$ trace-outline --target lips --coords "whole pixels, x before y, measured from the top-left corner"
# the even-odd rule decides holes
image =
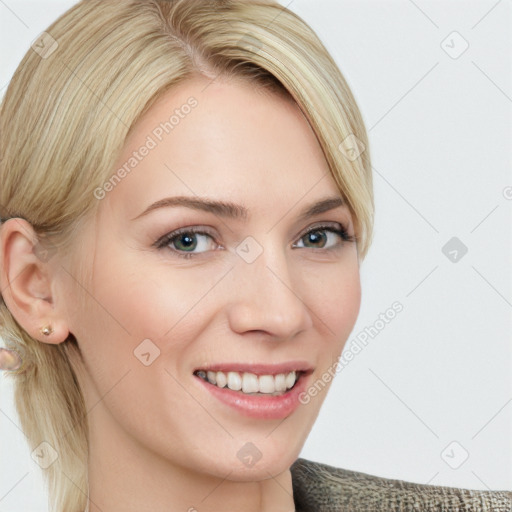
[[[309,384],[310,376],[313,372],[313,368],[303,363],[286,363],[279,365],[251,365],[241,364],[205,365],[203,369],[199,368],[194,371],[195,380],[203,391],[242,415],[263,420],[282,419],[290,415],[303,404],[299,398]],[[255,387],[246,388],[246,393],[243,389],[244,383],[243,378],[244,374],[252,374],[249,378],[249,386],[251,386],[250,380],[258,377],[260,384],[263,379],[264,392],[247,391]],[[289,385],[294,380],[292,387],[270,393],[272,382],[274,386],[279,385],[279,381],[284,378],[279,375],[284,376],[285,386],[287,377]],[[213,384],[208,380],[208,374],[215,374],[215,380],[220,375],[225,375],[226,387],[219,387],[217,383]],[[230,389],[227,385],[228,375],[236,373],[241,383],[237,381],[233,387],[237,388],[242,384],[242,389],[236,390]],[[302,369],[298,371],[287,371],[291,368]],[[239,371],[248,369],[253,371]],[[284,371],[288,373],[278,373]]]
[[[313,369],[305,362],[291,362],[270,365],[266,364],[214,364],[206,365],[194,371],[194,375],[204,381],[221,389],[224,388],[250,395],[258,395],[265,394],[273,396],[279,396],[285,393],[293,387],[302,375],[311,373]]]

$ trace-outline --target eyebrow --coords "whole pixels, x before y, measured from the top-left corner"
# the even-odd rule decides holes
[[[188,196],[175,196],[161,199],[153,203],[137,216],[130,220],[135,220],[157,209],[168,207],[183,207],[208,212],[221,217],[226,218],[245,220],[249,217],[249,210],[244,206],[230,202],[213,200],[205,198],[196,198]],[[340,196],[326,197],[312,204],[305,207],[299,214],[299,222],[308,218],[340,207],[345,205],[345,201]]]

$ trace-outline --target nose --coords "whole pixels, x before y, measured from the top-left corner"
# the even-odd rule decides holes
[[[269,336],[276,339],[288,339],[309,328],[313,325],[311,312],[299,292],[300,275],[295,275],[291,272],[284,252],[265,250],[253,263],[248,263],[242,259],[238,261],[232,274],[232,286],[231,301],[227,308],[229,322],[232,330],[240,334],[250,331],[264,332]]]

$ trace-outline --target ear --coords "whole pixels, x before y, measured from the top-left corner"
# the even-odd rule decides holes
[[[58,290],[55,268],[55,261],[53,257],[49,258],[49,252],[38,239],[37,235],[29,222],[20,218],[12,218],[5,221],[0,227],[0,288],[2,296],[6,305],[20,326],[33,338],[46,343],[57,344],[66,340],[69,334],[65,317],[56,305],[63,301],[56,301],[55,294]],[[51,326],[52,332],[48,335],[44,335],[40,330],[47,326]]]

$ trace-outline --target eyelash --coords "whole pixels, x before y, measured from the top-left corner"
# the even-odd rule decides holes
[[[199,256],[205,253],[195,253],[185,252],[170,248],[169,244],[175,240],[180,236],[184,234],[197,234],[209,236],[211,238],[215,241],[214,236],[209,232],[201,228],[182,228],[165,235],[156,241],[153,245],[158,249],[168,248],[180,258],[189,259]],[[349,235],[347,230],[343,224],[337,224],[341,227],[337,227],[330,225],[322,225],[314,226],[302,234],[299,238],[301,240],[312,232],[323,231],[328,231],[336,234],[344,241],[334,247],[325,249],[321,248],[311,248],[309,249],[320,251],[331,251],[339,249],[343,242],[355,242],[357,238],[353,235]]]

